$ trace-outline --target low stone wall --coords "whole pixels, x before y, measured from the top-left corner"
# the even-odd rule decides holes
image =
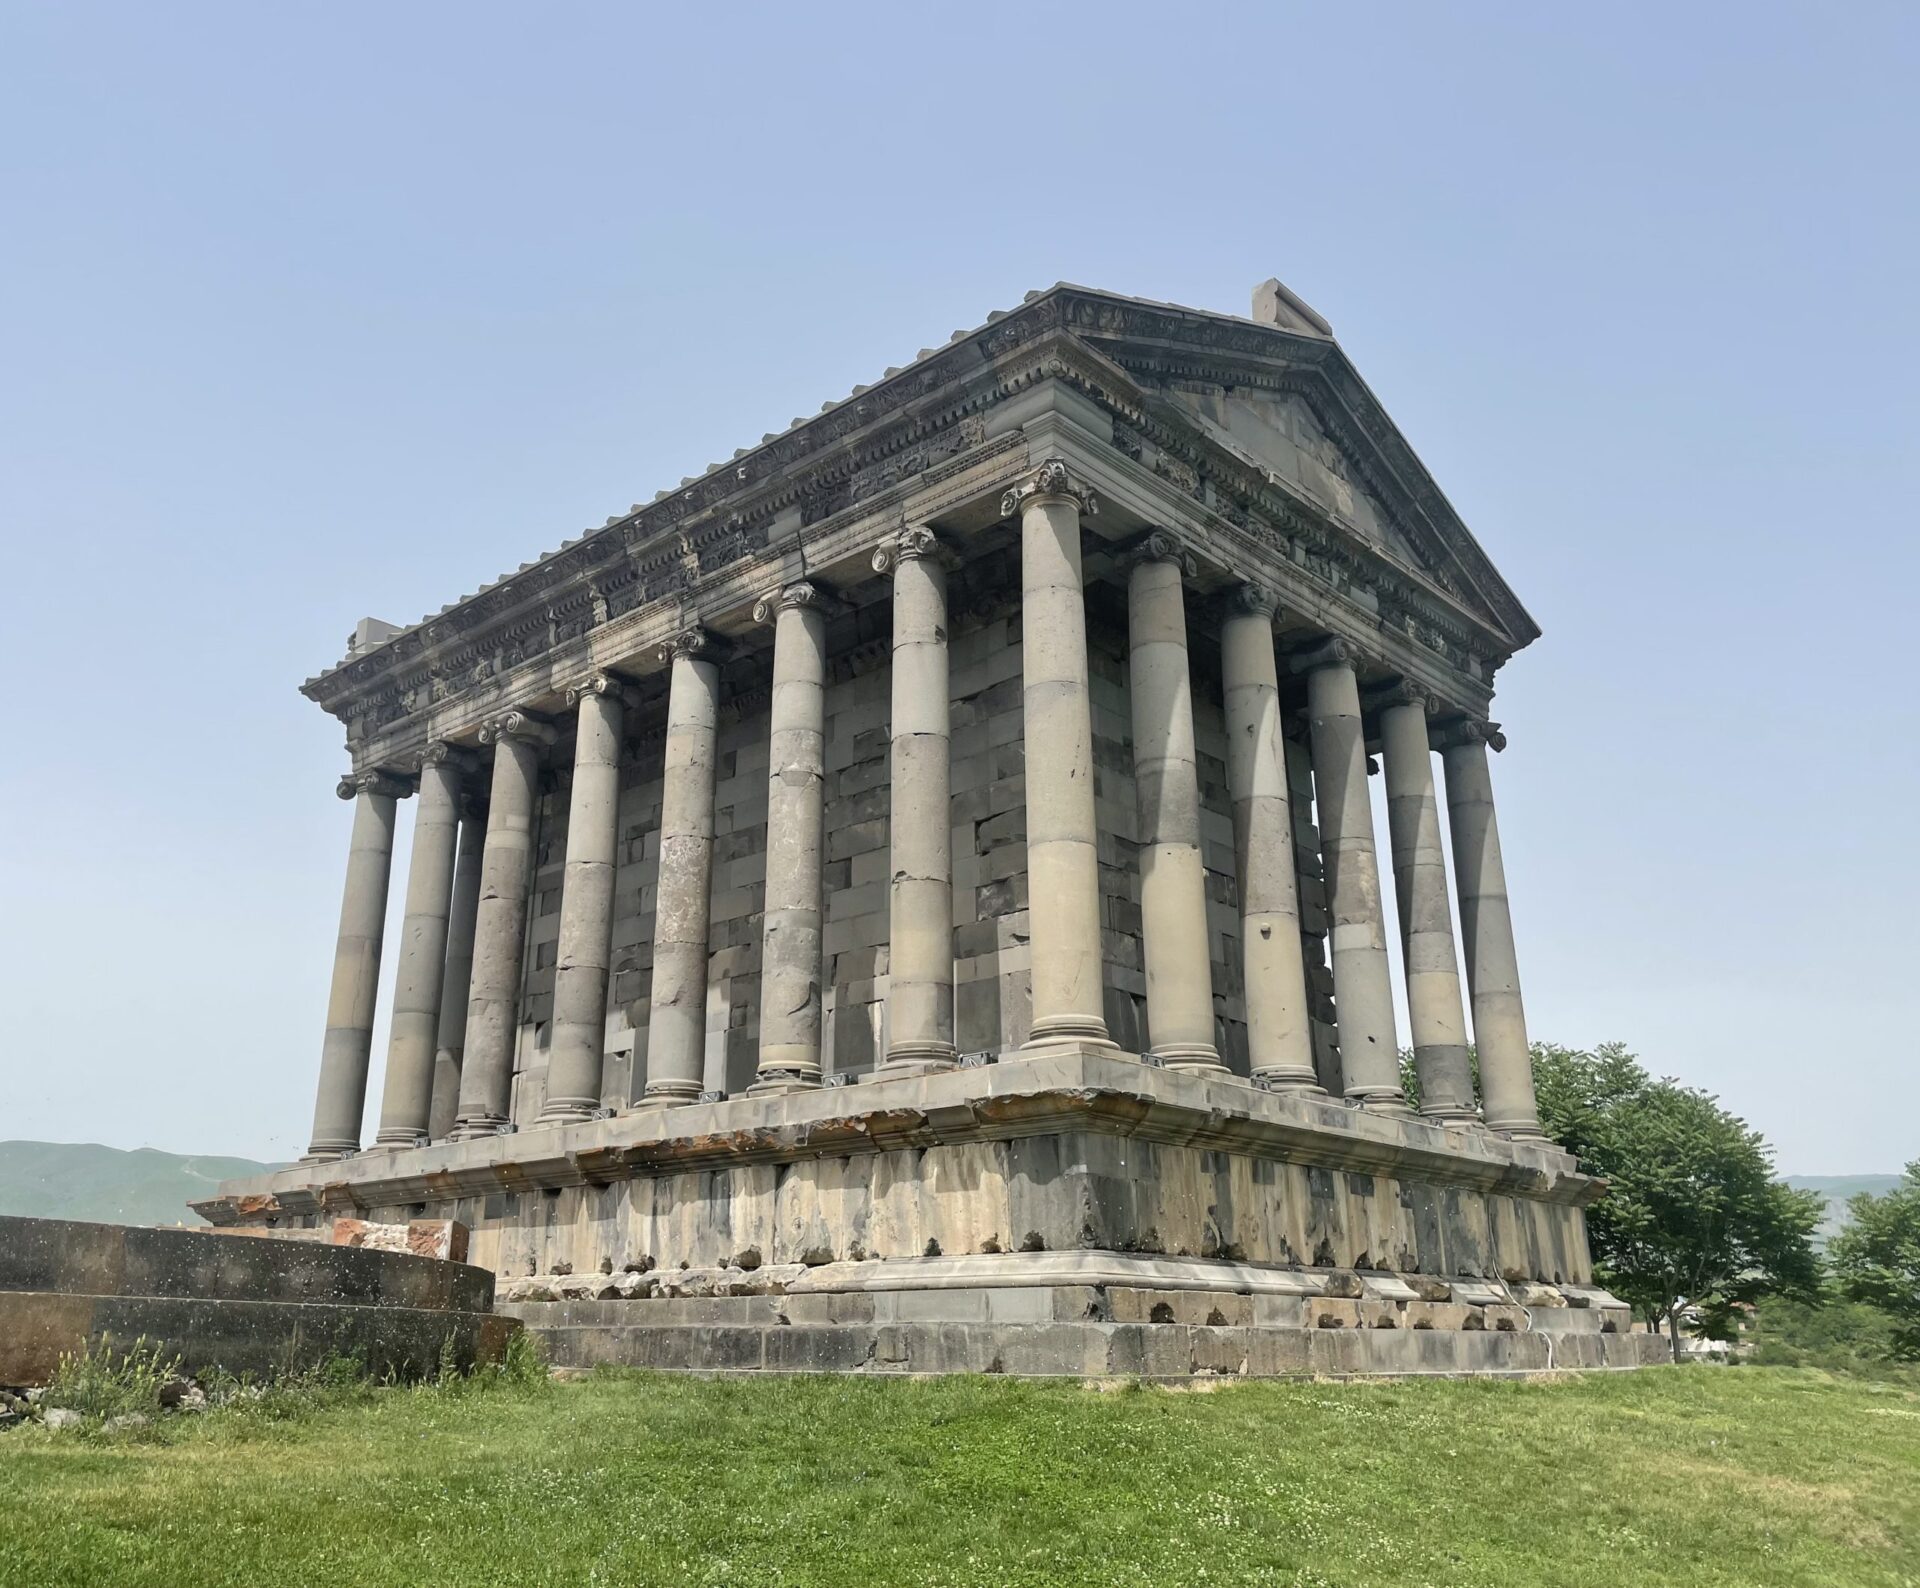
[[[140,1338],[181,1359],[189,1374],[216,1368],[266,1378],[317,1367],[335,1356],[358,1355],[374,1374],[415,1377],[432,1372],[448,1350],[462,1368],[500,1359],[519,1323],[493,1313],[494,1275],[484,1269],[395,1252],[326,1245],[313,1241],[235,1240],[221,1233],[0,1217],[0,1384],[27,1385],[47,1382],[62,1354],[106,1342],[124,1350]]]

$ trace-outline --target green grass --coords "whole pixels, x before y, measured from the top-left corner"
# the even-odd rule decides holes
[[[0,1436],[0,1582],[38,1585],[215,1584],[740,1584],[1420,1584],[1582,1587],[1920,1584],[1920,1394],[1802,1371],[1700,1367],[1558,1381],[1234,1385],[1210,1394],[970,1378],[920,1382],[855,1379],[721,1380],[610,1374],[552,1386],[317,1392],[310,1407],[238,1406],[123,1436],[17,1431]]]

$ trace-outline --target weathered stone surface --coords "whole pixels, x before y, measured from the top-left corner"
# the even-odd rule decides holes
[[[871,1314],[787,1327],[893,1329],[868,1341],[887,1360],[973,1360],[977,1342],[951,1328],[1027,1328],[1039,1356],[1077,1359],[1097,1324],[1108,1348],[1205,1374],[1252,1371],[1257,1352],[1230,1333],[1289,1318],[1309,1336],[1403,1333],[1511,1333],[1509,1282],[1575,1294],[1591,1279],[1581,1205],[1597,1189],[1538,1137],[1486,755],[1493,670],[1538,633],[1309,309],[1269,282],[1251,322],[1060,287],[413,629],[364,625],[351,658],[307,686],[349,728],[357,817],[312,1164],[209,1205],[217,1220],[314,1228],[337,1215],[399,1225],[421,1208],[471,1227],[474,1259],[562,1306],[816,1296],[856,1269]],[[417,776],[422,792],[380,1154],[356,1155],[394,799]],[[1382,744],[1423,1120],[1405,1117],[1367,773],[1371,741]],[[1461,927],[1488,1129],[1477,1121],[1429,743],[1444,746]],[[677,1361],[765,1350],[689,1321],[648,1349]],[[465,769],[476,742],[493,754],[484,842]],[[902,1264],[969,1263],[938,1285]]]

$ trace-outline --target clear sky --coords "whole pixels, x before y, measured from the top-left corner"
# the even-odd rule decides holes
[[[1904,677],[1916,584],[1920,11],[1880,5],[659,7],[48,5],[0,5],[0,509],[9,726],[0,758],[0,1135],[293,1157],[306,1143],[350,813],[332,792],[344,762],[339,727],[295,694],[366,613],[408,623],[1056,279],[1243,314],[1254,282],[1276,273],[1319,310],[1546,632],[1503,673],[1497,709],[1513,740],[1495,771],[1533,1033],[1571,1045],[1622,1038],[1656,1069],[1713,1090],[1772,1137],[1789,1172],[1887,1171],[1920,1154],[1916,694]]]

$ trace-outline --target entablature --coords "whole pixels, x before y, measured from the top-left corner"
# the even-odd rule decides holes
[[[1374,488],[1383,499],[1412,498],[1367,408],[1378,408],[1332,342],[1270,327],[1058,287],[827,409],[455,605],[307,682],[302,691],[346,723],[356,766],[409,764],[430,740],[473,741],[482,722],[506,709],[553,703],[595,670],[648,673],[657,646],[688,623],[740,634],[768,589],[797,578],[834,578],[908,524],[939,524],[965,558],[971,538],[1001,522],[997,497],[1016,476],[1062,446],[1128,510],[1095,528],[1104,537],[1160,522],[1180,530],[1213,565],[1274,584],[1282,621],[1346,635],[1471,715],[1485,714],[1495,668],[1537,632],[1508,593],[1519,622],[1472,607],[1454,575],[1412,568],[1355,532],[1322,503],[1208,435],[1138,377],[1192,361],[1184,344],[1160,349],[1141,339],[1163,319],[1189,337],[1198,326],[1234,365],[1212,371],[1317,395],[1329,424],[1354,426],[1346,443],[1382,451]],[[1445,535],[1424,517],[1412,543],[1439,535],[1461,563],[1486,560],[1463,529]],[[1101,410],[1099,425],[1076,422],[1074,405],[1047,396],[1070,390]]]

